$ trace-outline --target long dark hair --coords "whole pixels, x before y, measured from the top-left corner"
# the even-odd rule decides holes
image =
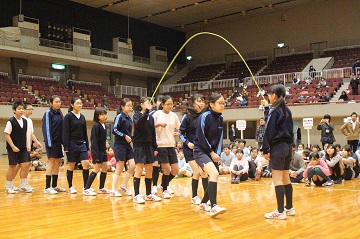
[[[213,93],[209,96],[208,100],[208,104],[204,109],[202,112],[209,111],[211,109],[210,104],[211,103],[215,103],[218,99],[222,97],[223,96],[219,93]]]
[[[153,101],[156,106],[157,101],[160,101],[161,103],[158,108],[155,106],[154,106],[153,110],[162,110],[163,106],[162,108],[162,100],[164,96],[165,95],[158,95],[154,97]]]
[[[69,112],[73,111],[73,106],[72,105],[78,100],[82,101],[80,97],[73,97],[71,100],[70,105],[68,109],[68,113]]]
[[[193,106],[197,99],[205,100],[204,96],[202,94],[194,93],[192,97],[192,104],[188,106],[186,112],[187,118],[190,118],[188,119],[193,120],[199,117],[199,116],[202,112],[202,109],[199,113]]]
[[[280,84],[275,84],[277,85],[273,85],[269,88],[268,93],[277,95],[278,96],[278,100],[273,104],[273,110],[277,110],[275,109],[280,108],[282,109],[285,116],[288,117],[288,113],[286,109],[286,104],[285,99],[286,91],[284,86]]]
[[[94,112],[94,114],[93,121],[95,122],[99,122],[99,115],[103,114],[107,114],[107,112],[105,108],[103,108],[99,107],[101,108],[96,108]]]
[[[134,108],[135,112],[141,112],[142,109],[141,104],[146,102],[146,101],[150,99],[147,97],[141,97],[139,103],[135,108],[135,110]]]

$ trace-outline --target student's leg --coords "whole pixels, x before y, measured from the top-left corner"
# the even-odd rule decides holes
[[[100,180],[99,185],[99,189],[105,189],[105,183],[107,175],[108,166],[108,162],[106,161],[102,163],[101,166]],[[106,193],[108,193],[108,189],[106,189]]]
[[[96,163],[94,165],[94,169],[90,174],[88,177],[88,178],[84,187],[84,190],[90,189],[92,184],[95,179],[97,174],[100,170],[102,164]]]
[[[320,168],[316,167],[314,169],[314,173],[315,175],[313,176],[318,175],[319,180],[321,180],[321,181],[325,179],[327,181],[331,181],[330,177],[325,175]]]
[[[290,181],[289,170],[283,170],[283,179],[282,179],[284,186],[284,192],[286,200],[286,204],[285,208],[289,210],[290,209],[293,207],[293,189],[292,185]]]
[[[135,167],[135,172],[133,180],[134,190],[134,196],[137,196],[139,193],[140,182],[143,169],[144,165],[144,163],[137,163]]]
[[[251,178],[255,178],[257,165],[256,165],[254,161],[250,161],[248,162],[249,164],[249,177]]]
[[[68,162],[67,173],[67,175],[68,187],[71,188],[73,187],[72,183],[73,179],[73,171],[75,167],[75,164],[77,163],[73,162]]]
[[[122,188],[127,188],[127,186],[128,182],[134,173],[135,169],[135,164],[134,159],[130,159],[126,162],[128,162],[128,166],[129,166],[128,170],[125,172],[123,181],[121,185]],[[141,179],[141,174],[140,177]],[[141,169],[142,171],[142,168]]]
[[[16,176],[18,173],[21,167],[20,164],[17,164],[15,168],[13,179],[13,181],[16,177]]]
[[[171,172],[170,164],[168,163],[162,163],[161,166],[163,170],[162,181],[162,185],[161,183],[163,190],[163,191],[167,190],[167,187],[169,183],[170,177],[170,170]]]
[[[285,192],[283,180],[284,175],[283,170],[274,170],[273,168],[272,172],[272,176],[273,182],[275,186],[275,191],[277,202],[277,209],[279,213],[283,213],[284,209],[284,200]],[[287,173],[289,173],[288,171],[287,169]]]
[[[217,205],[217,184],[219,173],[214,164],[212,163],[214,162],[210,162],[206,164],[205,164],[203,169],[209,176],[209,183],[205,193],[204,192],[204,197],[201,202],[202,203],[207,203],[207,202],[210,198],[211,206],[212,207],[216,205]],[[206,194],[207,196],[207,197],[205,196]]]
[[[153,166],[152,175],[153,186],[157,186],[159,175],[160,170],[160,166],[158,162],[159,161],[155,161],[152,165]]]
[[[239,178],[240,181],[244,181],[248,180],[249,176],[249,174],[247,173],[243,173],[245,174],[241,174]]]
[[[60,167],[62,160],[61,158],[55,158],[54,161],[52,168],[52,187],[55,188],[59,185],[57,185],[58,178]]]
[[[145,181],[146,191],[146,195],[150,195],[151,193],[152,174],[153,166],[152,164],[145,164]]]
[[[116,165],[116,169],[113,175],[112,187],[112,191],[115,192],[116,190],[118,180],[121,173],[123,171],[124,165],[124,163],[126,162],[118,160],[120,161],[117,161]]]
[[[8,182],[12,182],[12,179],[13,181],[15,171],[16,165],[9,165],[6,175],[6,181]]]
[[[46,166],[46,184],[45,189],[47,189],[51,187],[51,184],[52,174],[55,162],[55,158],[50,158],[49,157],[48,162]]]

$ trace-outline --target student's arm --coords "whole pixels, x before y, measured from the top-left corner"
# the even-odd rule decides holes
[[[31,140],[32,132],[30,126],[29,128],[29,124],[26,119],[23,120],[25,120],[27,124],[26,139],[26,148],[29,153],[31,149]]]
[[[18,152],[20,151],[14,144],[10,136],[10,134],[6,133],[5,134],[5,138],[7,142],[10,146],[12,148],[13,152]]]
[[[189,124],[190,123],[189,120],[188,120],[186,115],[184,115],[184,117],[182,119],[179,130],[180,136],[181,141],[185,144],[188,145],[189,141],[190,142],[187,137],[187,135]]]
[[[100,156],[98,144],[99,132],[99,128],[97,123],[95,123],[91,130],[91,153],[94,159],[96,160],[100,159]]]
[[[67,152],[69,152],[70,133],[70,129],[69,122],[70,124],[69,114],[66,114],[63,121],[62,131],[62,135],[64,151]]]
[[[87,131],[86,119],[85,118],[83,115],[81,115],[84,121],[85,126],[84,127],[83,131],[84,139],[86,143],[86,146],[88,151],[90,150],[89,145],[89,141]]]
[[[121,114],[123,113],[121,113],[117,115],[115,119],[113,130],[113,134],[114,134],[122,138],[125,138],[126,135],[123,133],[119,131],[119,129],[121,125]]]
[[[52,147],[52,143],[51,128],[51,119],[50,110],[48,110],[44,115],[42,121],[42,128],[43,136],[46,148],[47,147]]]

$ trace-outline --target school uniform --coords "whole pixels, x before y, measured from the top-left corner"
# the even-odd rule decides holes
[[[140,112],[136,113],[133,117],[134,125],[134,134],[133,138],[134,154],[134,159],[136,164],[139,163],[150,164],[154,163],[155,158],[154,157],[154,151],[157,151],[156,136],[153,116],[149,115],[149,111],[147,108],[144,114]]]
[[[115,136],[114,146],[114,150],[116,161],[126,161],[134,158],[134,153],[132,148],[130,144],[126,141],[125,136],[128,136],[132,138],[132,121],[130,116],[125,114],[121,111],[116,117],[114,123],[114,127],[112,132]]]
[[[54,110],[51,106],[45,113],[42,119],[42,131],[46,149],[46,151],[48,158],[61,158],[65,155],[63,155],[62,144],[62,130],[63,118],[62,114],[60,110]]]
[[[193,149],[188,148],[188,143],[194,143],[195,138],[196,136],[197,124],[198,118],[191,120],[186,116],[188,115],[184,115],[181,122],[179,130],[180,136],[180,138],[183,143],[183,151],[185,158],[186,162],[188,162],[194,160],[193,153]]]
[[[263,138],[263,144],[261,149],[265,155],[270,152],[271,159],[269,163],[270,169],[277,170],[289,170],[292,156],[293,130],[292,114],[288,107],[286,107],[287,117],[280,107],[275,109],[271,108],[266,118],[267,126]]]
[[[63,122],[63,141],[64,151],[68,151],[67,154],[67,158],[68,162],[75,162],[83,160],[88,160],[88,155],[89,145],[87,133],[86,121],[84,116],[80,112],[77,116],[73,112],[69,112],[69,113],[65,115]]]
[[[5,128],[4,132],[10,135],[10,137],[13,143],[20,151],[18,152],[14,152],[8,142],[6,142],[6,146],[8,154],[9,165],[15,165],[23,163],[29,162],[30,158],[29,152],[27,150],[27,143],[26,145],[27,140],[30,140],[30,130],[28,127],[27,120],[23,118],[19,119],[18,121],[15,117],[11,117],[8,121]]]
[[[211,152],[215,152],[216,154],[220,155],[222,151],[223,133],[223,118],[222,114],[209,110],[209,111],[202,113],[199,118],[197,124],[197,129],[196,136],[194,140],[194,158],[198,165],[203,169],[204,165],[210,162],[213,162],[210,155]],[[216,168],[218,169],[218,163],[215,163]]]
[[[101,164],[108,161],[107,157],[106,148],[106,136],[107,134],[105,124],[101,124],[100,122],[95,122],[95,123],[92,128],[90,142],[91,140],[91,145],[90,150],[91,148],[91,154],[93,159],[93,163],[100,164]]]

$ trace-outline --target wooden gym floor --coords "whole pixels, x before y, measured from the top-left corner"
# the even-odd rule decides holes
[[[73,196],[63,192],[56,195],[44,195],[43,190],[45,182],[45,172],[31,171],[28,178],[30,183],[36,190],[32,193],[18,193],[11,195],[4,192],[0,193],[1,211],[0,238],[143,238],[232,238],[317,238],[359,238],[360,234],[359,220],[360,216],[360,179],[356,179],[328,188],[311,186],[306,188],[304,184],[293,184],[294,192],[294,206],[296,210],[296,215],[285,220],[272,220],[264,218],[263,214],[276,208],[274,189],[271,179],[263,178],[258,181],[249,181],[238,184],[229,184],[229,175],[219,177],[218,192],[218,204],[229,209],[226,213],[211,219],[207,213],[199,210],[197,206],[191,204],[191,178],[176,178],[170,183],[175,192],[172,199],[159,202],[148,202],[142,205],[134,204],[131,197],[125,196],[118,198],[114,198],[107,195],[83,196],[81,191],[82,185],[82,174],[78,169],[74,174],[74,184],[79,192]],[[4,187],[7,168],[7,156],[0,156],[0,185]],[[59,186],[67,188],[65,173],[65,168],[61,168],[59,179]],[[112,173],[108,173],[106,187],[111,188]],[[145,194],[144,181],[142,177],[140,193]],[[98,178],[93,183],[93,188],[98,188]],[[19,187],[19,175],[14,184]],[[131,179],[129,187],[133,192],[133,184]],[[199,195],[202,196],[202,188],[200,183]]]

